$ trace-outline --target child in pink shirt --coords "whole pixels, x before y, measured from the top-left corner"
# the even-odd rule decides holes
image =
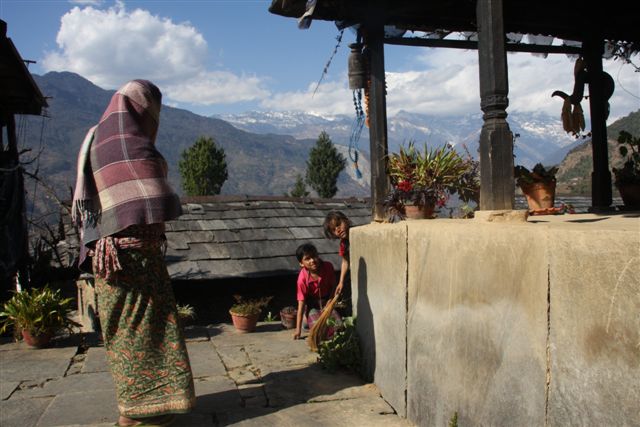
[[[300,264],[301,268],[297,281],[297,297],[298,305],[295,334],[293,339],[297,339],[301,337],[303,315],[306,316],[308,327],[311,328],[314,322],[319,316],[322,309],[333,296],[335,291],[336,278],[333,266],[330,262],[324,261],[319,257],[318,252],[314,245],[308,243],[298,246],[296,252],[296,256]],[[335,309],[332,313],[332,317],[337,318],[336,321],[341,320]],[[327,336],[330,332],[328,327]]]

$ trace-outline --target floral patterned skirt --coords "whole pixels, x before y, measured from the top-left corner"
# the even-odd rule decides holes
[[[116,387],[120,415],[133,418],[141,418],[173,413],[187,413],[195,406],[195,394],[192,374],[183,334],[177,323],[176,304],[165,263],[160,248],[120,249],[118,256],[123,269],[109,279],[96,277],[95,282],[99,313],[107,357]]]

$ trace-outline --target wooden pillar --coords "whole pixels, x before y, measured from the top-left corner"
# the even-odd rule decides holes
[[[593,170],[591,175],[592,201],[592,210],[597,211],[608,210],[612,203],[612,187],[611,174],[609,168],[607,134],[606,121],[608,116],[607,105],[608,101],[605,97],[603,69],[602,64],[602,58],[604,42],[601,37],[593,36],[584,42],[584,55],[587,65],[589,93],[590,116],[592,137],[591,141],[593,161]]]
[[[480,137],[480,165],[481,175],[480,210],[511,210],[514,206],[514,184],[513,137],[507,122],[508,90],[508,78],[502,0],[477,0],[477,7],[479,68],[481,106],[484,121]]]
[[[390,186],[386,168],[386,162],[388,150],[385,74],[384,59],[384,29],[382,24],[367,26],[364,36],[364,41],[369,51],[371,82],[369,101],[369,127],[370,143],[371,187],[372,217],[374,221],[380,222],[386,219],[384,200],[388,193]]]

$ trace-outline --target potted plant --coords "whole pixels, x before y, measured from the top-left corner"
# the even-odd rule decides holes
[[[229,312],[232,318],[232,321],[235,327],[239,332],[244,333],[255,331],[258,319],[262,310],[270,301],[273,297],[270,296],[257,299],[245,299],[239,295],[233,295],[236,302],[230,309]]]
[[[81,326],[80,324],[70,319],[72,298],[63,298],[58,290],[53,290],[46,286],[42,288],[35,288],[25,291],[15,292],[12,298],[5,302],[0,317],[0,332],[5,332],[8,327],[12,326],[15,332],[19,331],[27,344],[36,347],[45,347],[57,331],[64,328],[71,332],[71,328]]]
[[[296,325],[297,309],[292,306],[288,306],[283,308],[280,312],[281,323],[285,329],[294,329]]]
[[[417,150],[412,141],[405,150],[402,145],[398,153],[393,153],[388,156],[387,166],[392,188],[384,203],[392,213],[409,218],[431,218],[436,208],[445,206],[451,195],[458,194],[459,198],[465,203],[478,200],[479,183],[478,174],[478,162],[472,159],[468,152],[466,158],[461,157],[450,144],[445,145],[439,148],[428,149],[425,144],[424,151]]]
[[[177,314],[177,321],[180,326],[184,328],[186,326],[196,318],[196,314],[195,310],[191,305],[187,304],[181,305],[183,304],[176,304]]]
[[[640,208],[640,137],[633,137],[629,132],[621,131],[617,139],[619,152],[625,160],[622,169],[612,168],[615,178],[615,185],[620,193],[623,202],[626,207],[635,209]]]
[[[557,167],[545,168],[540,162],[533,167],[532,171],[521,165],[517,165],[514,169],[514,176],[516,180],[516,184],[520,187],[527,201],[530,211],[536,212],[554,208],[555,199],[556,179]]]

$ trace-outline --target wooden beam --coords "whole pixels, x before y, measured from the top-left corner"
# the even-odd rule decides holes
[[[414,37],[408,38],[400,37],[385,38],[385,44],[408,46],[461,49],[474,50],[478,50],[478,42],[474,41],[462,40],[430,39]],[[516,52],[539,53],[562,54],[582,54],[582,48],[571,46],[538,45],[519,43],[505,43],[505,47],[507,51]]]
[[[380,222],[386,220],[386,211],[384,205],[384,201],[389,192],[390,187],[387,175],[386,165],[388,150],[385,72],[384,61],[384,28],[382,24],[369,26],[366,30],[364,40],[369,52],[371,83],[368,108],[369,108],[370,157],[371,175],[371,197],[373,221]]]
[[[515,185],[514,181],[513,136],[506,121],[508,101],[508,77],[502,0],[477,0],[477,6],[479,70],[481,105],[484,121],[480,137],[480,169],[481,173],[480,210],[512,210],[514,206]]]
[[[603,40],[596,35],[592,35],[585,45],[585,56],[588,72],[589,100],[592,138],[591,140],[593,160],[593,170],[591,175],[592,191],[592,211],[604,211],[609,210],[612,203],[611,174],[609,170],[607,134],[606,120],[608,116],[607,103],[604,92],[604,74],[602,66]]]

